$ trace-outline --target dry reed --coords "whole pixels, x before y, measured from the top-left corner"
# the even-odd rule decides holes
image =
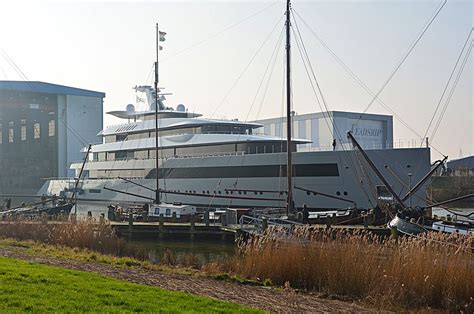
[[[20,240],[32,240],[53,245],[66,246],[74,248],[87,249],[101,253],[121,257],[129,257],[141,260],[149,260],[151,252],[147,248],[135,243],[130,243],[117,236],[114,230],[107,221],[88,219],[75,222],[50,223],[46,220],[14,220],[0,225],[0,237],[14,238]],[[192,254],[185,254],[178,256],[171,250],[166,250],[158,260],[158,263],[163,265],[184,267],[198,269],[202,268],[202,263],[196,255]]]
[[[392,240],[380,238],[363,232],[353,232],[329,230],[323,231],[309,227],[295,228],[291,237],[278,229],[271,229],[262,236],[252,238],[240,246],[240,254],[228,261],[219,263],[219,270],[237,274],[249,279],[270,280],[275,284],[332,294],[336,294],[367,301],[383,308],[418,309],[427,307],[470,312],[474,311],[474,260],[471,248],[473,237],[464,237],[455,235],[429,234],[418,237],[401,238],[396,242]]]
[[[148,253],[143,248],[133,245],[118,237],[110,224],[103,220],[97,221],[89,219],[87,220],[79,220],[75,222],[49,223],[45,220],[33,221],[16,220],[0,225],[0,236],[14,238],[20,240],[33,240],[49,244],[67,246],[93,250],[101,253],[114,255],[119,257],[126,256],[136,258],[142,260],[148,258]]]

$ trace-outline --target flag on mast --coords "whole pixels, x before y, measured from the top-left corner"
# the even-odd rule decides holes
[[[161,42],[163,42],[167,39],[165,38],[166,32],[159,31],[159,41]]]

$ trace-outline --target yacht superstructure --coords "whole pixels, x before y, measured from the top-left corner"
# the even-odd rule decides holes
[[[287,186],[286,173],[286,138],[257,134],[253,131],[262,125],[232,120],[206,119],[195,113],[191,113],[181,104],[175,109],[165,106],[161,98],[158,102],[158,139],[159,169],[158,174],[161,197],[165,202],[178,202],[204,207],[285,207]],[[123,124],[109,126],[98,134],[102,142],[91,147],[89,159],[84,168],[84,178],[79,184],[78,199],[114,203],[144,203],[154,199],[154,191],[156,184],[156,165],[154,106],[153,97],[155,90],[149,86],[140,86],[139,89],[145,92],[150,103],[148,110],[138,111],[130,104],[125,111],[114,111],[107,113],[128,121]],[[311,209],[349,208],[355,203],[358,208],[373,208],[379,196],[377,190],[378,180],[361,169],[356,150],[337,151],[297,152],[296,145],[309,142],[303,139],[292,139],[294,186],[335,196],[341,199],[329,198],[298,189],[293,191],[296,208],[300,208],[305,204]],[[391,181],[395,190],[406,191],[408,186],[399,180],[395,180],[394,176],[406,177],[406,172],[411,171],[413,183],[420,179],[429,171],[430,163],[429,148],[397,149],[367,150],[368,154],[378,167]],[[57,195],[66,195],[73,192],[76,182],[74,178],[48,180],[38,194]],[[422,190],[413,202],[423,205],[426,199]],[[82,162],[70,165],[79,174]],[[134,180],[135,185],[120,178]],[[111,190],[126,191],[128,195]]]

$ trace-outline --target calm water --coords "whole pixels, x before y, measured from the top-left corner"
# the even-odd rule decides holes
[[[202,264],[229,257],[234,255],[236,247],[232,242],[218,241],[204,241],[200,240],[196,241],[186,240],[142,240],[138,241],[132,240],[130,242],[141,247],[143,247],[149,251],[150,259],[154,262],[159,263],[167,250],[171,251],[178,261],[186,255],[193,254],[199,259]]]
[[[133,240],[129,242],[144,248],[149,251],[150,259],[154,262],[160,262],[160,261],[167,250],[170,250],[178,260],[189,254],[195,255],[202,263],[207,263],[215,260],[231,256],[235,253],[236,246],[233,242],[217,240],[190,240],[189,238],[177,239],[168,239],[140,240]],[[77,215],[80,218],[86,218],[89,210],[94,218],[99,218],[102,213],[107,217],[107,207],[108,203],[96,203],[78,202]],[[72,211],[74,213],[74,207]]]

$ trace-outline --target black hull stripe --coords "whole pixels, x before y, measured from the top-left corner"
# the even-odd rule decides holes
[[[160,168],[159,177],[169,179],[200,178],[250,178],[273,177],[282,177],[286,176],[286,165],[263,165],[261,166],[240,166],[218,167],[196,167],[174,168]],[[337,163],[326,163],[324,164],[300,164],[294,166],[294,177],[335,177],[339,176],[339,172]],[[154,168],[146,177],[146,179],[156,178],[156,171]]]

